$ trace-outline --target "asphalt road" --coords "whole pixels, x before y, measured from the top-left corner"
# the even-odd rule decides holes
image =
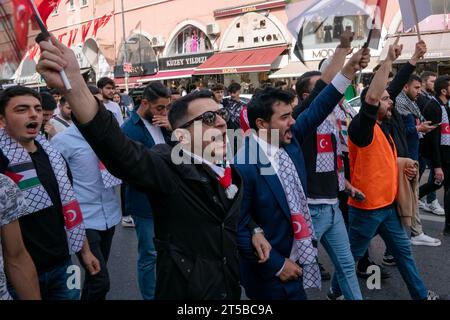
[[[450,294],[450,237],[444,238],[442,234],[444,218],[421,212],[425,234],[442,239],[442,245],[437,247],[413,246],[413,251],[419,271],[428,289],[441,293]],[[111,287],[108,299],[119,300],[141,300],[136,278],[137,242],[134,228],[125,228],[119,225],[116,229],[109,264]],[[360,285],[365,299],[374,300],[401,300],[410,299],[407,289],[396,267],[388,267],[392,274],[391,278],[381,281],[381,290],[368,290],[365,280],[360,280]],[[376,262],[381,263],[385,247],[382,239],[376,238],[372,242],[370,250],[371,256]],[[308,290],[308,298],[322,300],[326,299],[326,293],[330,285],[330,281],[324,281],[322,290]],[[327,270],[332,271],[333,267],[322,247],[319,251],[320,259]],[[442,190],[439,194],[439,198],[442,204]]]

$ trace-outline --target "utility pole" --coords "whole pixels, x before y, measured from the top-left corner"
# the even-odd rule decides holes
[[[125,27],[125,23],[124,6],[124,2],[125,1],[121,0],[122,20],[123,41],[124,57],[123,65],[125,68],[125,66],[128,62],[127,44]],[[127,95],[129,92],[128,79],[129,81],[129,74],[126,70],[125,73],[125,90]]]

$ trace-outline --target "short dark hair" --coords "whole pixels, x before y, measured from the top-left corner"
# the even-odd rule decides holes
[[[450,84],[450,77],[449,75],[446,75],[438,77],[435,83],[435,87],[434,89],[437,97],[441,95],[441,91],[448,88]]]
[[[201,99],[210,98],[208,99],[213,99],[213,93],[209,90],[200,90],[202,91],[197,91],[189,94],[179,99],[173,103],[169,112],[168,117],[170,124],[173,129],[177,129],[186,122],[188,121],[187,117],[188,107],[190,103],[196,100]]]
[[[143,94],[143,99],[145,99],[149,101],[149,102],[153,102],[159,99],[160,98],[170,98],[171,96],[171,92],[168,87],[167,87],[160,82],[153,82],[151,83],[145,87]]]
[[[67,102],[68,103],[67,99],[63,96],[62,98],[61,96],[60,103],[60,107],[64,106]]]
[[[50,91],[51,95],[61,95],[60,91],[57,89],[51,89]]]
[[[288,84],[284,81],[278,80],[280,81],[276,81],[275,86],[276,88],[280,88]]]
[[[249,123],[251,129],[257,130],[256,120],[259,118],[269,122],[273,114],[273,105],[277,102],[281,101],[287,104],[291,103],[294,97],[290,92],[276,88],[268,87],[263,90],[257,93],[252,99],[249,103],[247,108],[247,112]]]
[[[240,90],[241,90],[241,85],[238,83],[231,83],[228,88],[228,90],[229,94],[233,94]]]
[[[101,93],[101,92],[99,88],[97,86],[93,85],[88,85],[88,88],[92,95],[102,94]]]
[[[437,74],[435,72],[429,71],[425,71],[421,74],[421,78],[423,82],[429,81],[427,80],[431,77],[437,77]]]
[[[108,85],[113,85],[111,86],[115,87],[115,83],[111,78],[105,77],[103,77],[99,79],[97,83],[97,87],[100,89],[104,89],[103,88]]]
[[[420,83],[422,83],[422,79],[417,75],[413,74],[409,77],[407,84],[409,85],[413,82],[416,81]]]
[[[44,111],[52,111],[56,109],[57,107],[57,103],[53,96],[53,95],[48,92],[41,92],[40,94],[42,107]]]
[[[211,89],[213,92],[216,91],[221,91],[225,89],[225,86],[223,84],[219,83],[216,83],[212,85]]]
[[[43,102],[42,101],[41,97],[38,92],[30,88],[21,86],[14,86],[8,88],[1,92],[0,97],[0,113],[1,115],[5,115],[5,111],[6,107],[12,98],[20,96],[31,96],[37,99],[41,103]]]
[[[308,93],[309,95],[313,89],[313,87],[310,80],[313,77],[322,75],[322,73],[318,71],[309,71],[302,75],[298,80],[296,84],[295,89],[297,93],[297,95],[302,101],[303,94]]]

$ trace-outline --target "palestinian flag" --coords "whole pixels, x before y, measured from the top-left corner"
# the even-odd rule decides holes
[[[34,188],[35,187],[41,185],[41,183],[37,175],[37,173],[32,162],[29,162],[21,164],[9,167],[5,173],[5,175],[12,179],[18,186],[22,191]]]

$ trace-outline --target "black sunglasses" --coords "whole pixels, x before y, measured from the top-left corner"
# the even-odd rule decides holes
[[[224,121],[228,122],[230,118],[229,112],[226,109],[222,108],[216,111],[208,111],[193,119],[187,122],[178,128],[186,128],[193,124],[195,121],[199,121],[200,120],[205,124],[208,126],[214,126],[216,119],[217,115],[221,117]]]

